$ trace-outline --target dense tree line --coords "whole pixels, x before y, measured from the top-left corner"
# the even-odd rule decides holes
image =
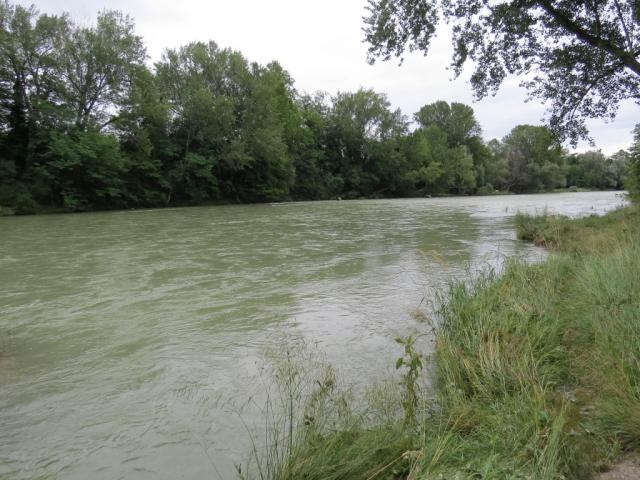
[[[517,125],[505,139],[483,142],[481,128],[470,106],[439,101],[421,108],[411,120],[392,108],[385,95],[370,90],[312,95],[297,93],[292,77],[276,62],[265,65],[249,62],[241,53],[209,43],[194,43],[169,51],[150,69],[142,39],[135,34],[133,20],[117,11],[102,11],[93,26],[79,26],[67,16],[40,15],[36,10],[0,2],[0,205],[24,214],[44,208],[79,210],[201,204],[215,202],[255,202],[288,200],[487,193],[495,191],[536,192],[571,186],[604,189],[622,187],[627,166],[635,154],[622,152],[607,158],[598,151],[569,156],[546,126]]]

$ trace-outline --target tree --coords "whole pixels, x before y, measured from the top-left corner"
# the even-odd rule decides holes
[[[627,168],[628,161],[626,152],[618,152],[608,158],[600,151],[588,151],[588,152],[571,155],[568,160],[567,171],[567,185],[584,188],[605,190],[608,189],[620,189],[622,186],[624,173]]]
[[[550,130],[542,126],[518,125],[503,140],[503,154],[506,159],[509,172],[506,183],[507,189],[518,193],[550,190],[565,186],[565,181],[563,165],[564,158],[561,146]]]
[[[415,120],[424,128],[436,126],[446,135],[448,147],[454,151],[448,152],[449,163],[445,165],[449,167],[449,188],[454,193],[468,193],[478,186],[485,187],[487,163],[490,159],[490,155],[480,136],[482,131],[479,123],[476,118],[472,107],[461,103],[454,102],[450,104],[444,101],[439,101],[423,106],[414,116]]]
[[[436,125],[447,134],[448,143],[451,148],[458,147],[467,144],[471,138],[479,138],[482,131],[471,107],[465,104],[453,102],[450,104],[444,101],[439,101],[423,106],[415,115],[415,120],[423,127],[428,127],[432,125]]]
[[[389,168],[388,163],[395,163],[397,157],[394,152],[398,147],[396,140],[406,132],[406,122],[400,110],[392,111],[388,100],[385,95],[369,90],[361,89],[354,93],[338,93],[333,99],[333,105],[328,115],[328,137],[327,146],[331,152],[335,173],[344,179],[344,187],[348,195],[353,196],[379,194],[389,189],[383,181],[389,181],[388,173],[393,172],[397,174],[397,169]]]
[[[158,87],[169,107],[169,122],[168,133],[172,139],[171,156],[168,165],[168,190],[165,203],[191,201],[205,198],[216,199],[221,187],[231,194],[235,195],[233,175],[251,165],[253,160],[247,151],[246,141],[241,137],[242,113],[246,111],[249,86],[249,74],[247,61],[237,52],[221,49],[213,42],[206,43],[195,42],[174,50],[167,50],[156,67]],[[227,185],[218,178],[223,176],[223,171],[229,180]]]
[[[46,155],[47,161],[41,174],[50,180],[52,195],[56,196],[56,203],[72,211],[79,211],[97,209],[120,208],[128,206],[125,191],[124,181],[128,160],[121,154],[116,136],[102,134],[94,130],[84,131],[76,130],[68,133],[54,132]]]
[[[450,150],[449,159],[446,165],[449,180],[448,185],[450,191],[459,194],[465,194],[472,193],[476,186],[476,176],[473,159],[467,148],[463,146]]]
[[[568,138],[575,144],[579,138],[587,135],[585,118],[613,118],[621,101],[625,98],[640,102],[640,7],[636,1],[602,0],[579,2],[567,0],[400,0],[370,0],[364,31],[369,46],[369,59],[402,57],[406,48],[427,53],[438,26],[443,21],[451,24],[454,52],[451,66],[458,77],[468,61],[474,64],[471,84],[477,99],[495,93],[508,75],[521,75],[531,95],[549,103],[549,125],[560,138]]]
[[[640,182],[640,132],[632,149],[605,159],[600,153],[571,156],[568,163],[557,139],[546,127],[518,126],[502,141],[484,142],[472,108],[460,103],[435,102],[420,109],[414,116],[418,127],[411,132],[401,111],[392,109],[386,95],[367,89],[338,93],[335,97],[299,95],[290,76],[276,61],[265,65],[250,62],[239,52],[210,43],[196,42],[166,51],[153,70],[145,66],[145,50],[130,18],[118,12],[101,11],[94,26],[77,25],[66,15],[50,16],[0,0],[0,205],[20,214],[51,207],[78,210],[160,206],[170,204],[194,205],[220,201],[253,202],[286,200],[448,194],[491,193],[497,188],[529,193],[564,186],[566,175],[579,186],[590,188],[621,188],[626,165],[632,165],[628,188],[637,193]],[[475,13],[479,15],[505,7],[503,2],[487,2]],[[467,8],[471,5],[441,0],[440,4]],[[620,5],[619,18],[625,18],[626,6]],[[418,8],[416,18],[427,14]]]
[[[98,16],[96,26],[89,28],[75,26],[67,39],[62,57],[62,75],[65,85],[64,100],[73,111],[75,123],[78,128],[85,130],[90,126],[101,129],[113,122],[115,118],[113,113],[126,95],[136,69],[141,67],[146,57],[146,52],[141,38],[134,33],[134,23],[131,18],[115,11],[103,11]]]
[[[640,200],[640,124],[637,124],[634,129],[633,134],[633,143],[629,151],[630,157],[628,175],[626,181],[626,186],[631,197],[635,200]]]
[[[251,64],[238,52],[219,48],[215,42],[195,42],[176,50],[167,50],[156,68],[159,88],[168,104],[170,121],[169,131],[174,147],[169,175],[169,190],[166,203],[176,200],[190,203],[223,198],[239,201],[273,201],[288,198],[294,178],[294,169],[290,154],[294,132],[300,124],[291,78],[276,62],[263,66]]]
[[[34,7],[27,8],[0,1],[0,133],[0,192],[0,203],[13,207],[18,212],[26,213],[35,210],[37,197],[46,197],[49,192],[49,185],[38,173],[37,165],[50,140],[49,131],[61,124],[62,113],[65,109],[60,96],[59,68],[60,54],[69,25],[67,16],[58,17],[39,14]]]
[[[118,117],[112,124],[120,139],[120,148],[129,161],[126,181],[128,198],[133,205],[149,207],[164,204],[169,191],[168,170],[173,151],[171,138],[169,136],[169,105],[162,97],[155,77],[151,71],[145,67],[141,67],[135,73],[129,93],[120,106]]]
[[[507,160],[504,154],[504,146],[498,139],[491,139],[486,145],[487,152],[489,157],[486,162],[484,172],[484,184],[481,186],[486,188],[482,191],[490,193],[495,190],[505,190],[508,176],[509,176],[509,168]]]
[[[467,139],[465,146],[473,160],[473,164],[476,181],[476,186],[484,192],[489,192],[493,191],[495,186],[499,184],[495,178],[497,171],[491,164],[494,159],[488,146],[478,135]]]
[[[405,176],[410,186],[410,193],[419,195],[432,194],[440,190],[441,179],[444,174],[442,162],[443,158],[438,155],[438,151],[446,151],[446,137],[443,133],[440,128],[435,125],[428,128],[426,133],[424,129],[418,129],[405,138],[403,148],[403,152],[408,164],[408,170]]]
[[[295,173],[295,182],[293,188],[294,197],[300,199],[324,199],[339,195],[342,191],[343,183],[342,178],[333,175],[326,146],[327,136],[327,116],[330,107],[325,93],[319,92],[314,95],[302,95],[297,98],[297,104],[299,115],[299,128],[295,129],[291,147]]]
[[[12,103],[19,103],[27,118],[27,123],[44,122],[44,114],[49,112],[53,106],[45,103],[62,103],[60,78],[61,52],[64,49],[71,25],[67,15],[59,16],[42,15],[33,7],[27,8],[4,1],[0,3],[0,92],[3,97],[4,113],[8,108],[8,97],[13,96]]]
[[[290,140],[299,125],[298,112],[294,100],[293,82],[286,71],[275,61],[264,67],[253,63],[251,71],[250,96],[243,124],[243,135],[247,140],[248,151],[253,160],[254,168],[244,170],[239,186],[244,201],[280,201],[288,198],[295,176],[294,168],[290,153]]]
[[[627,181],[631,165],[631,154],[625,150],[619,150],[613,154],[607,159],[608,169],[610,172],[611,177],[614,181],[606,188],[613,188],[617,190],[623,190]]]

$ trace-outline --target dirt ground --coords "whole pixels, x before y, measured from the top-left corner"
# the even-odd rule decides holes
[[[612,467],[610,471],[600,474],[595,480],[640,480],[640,456],[635,455],[627,457]]]

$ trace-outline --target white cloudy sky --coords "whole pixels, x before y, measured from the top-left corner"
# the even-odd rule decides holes
[[[418,54],[409,56],[401,67],[394,61],[369,65],[366,61],[366,45],[362,43],[362,18],[365,13],[366,0],[128,0],[18,0],[23,5],[34,4],[43,13],[69,12],[76,21],[88,24],[92,22],[97,12],[104,8],[121,10],[132,15],[136,20],[138,33],[144,37],[151,60],[158,60],[165,47],[176,47],[194,40],[214,40],[221,46],[240,50],[249,60],[265,63],[276,59],[291,73],[300,91],[323,90],[333,94],[338,91],[352,91],[362,86],[386,93],[393,106],[401,108],[405,114],[412,114],[423,105],[441,99],[472,104],[472,95],[466,77],[451,82],[451,72],[447,70],[451,52],[449,40],[444,31],[434,44],[428,58]],[[544,114],[544,107],[536,102],[525,103],[525,91],[518,87],[519,81],[514,78],[506,82],[498,95],[472,105],[483,127],[485,138],[502,138],[517,123],[539,123]],[[630,102],[623,105],[615,122],[592,121],[590,126],[598,147],[608,154],[631,144],[631,130],[638,121],[638,107]],[[579,149],[584,150],[587,146],[582,144]]]

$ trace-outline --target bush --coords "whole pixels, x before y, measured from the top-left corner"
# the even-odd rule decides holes
[[[4,184],[0,185],[0,205],[6,206],[16,214],[28,214],[35,213],[39,207],[33,199],[29,190],[22,182],[16,182],[9,184]]]
[[[0,216],[10,216],[15,215],[15,211],[12,209],[8,207],[2,206],[0,204]]]

